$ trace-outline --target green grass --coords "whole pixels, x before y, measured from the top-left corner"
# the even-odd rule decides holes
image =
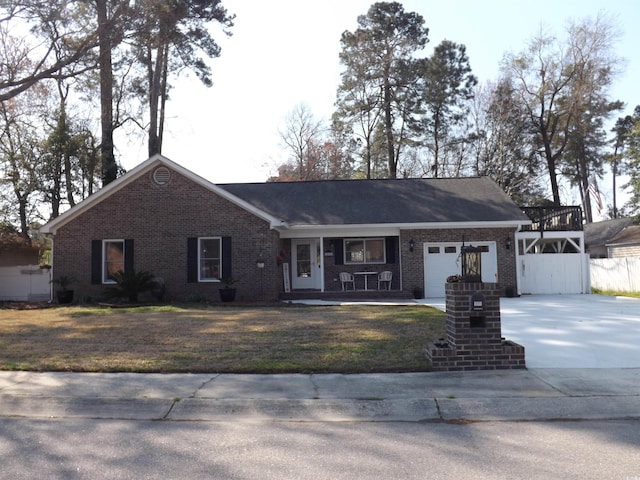
[[[0,309],[0,369],[11,370],[110,372],[183,372],[258,373],[296,373],[329,372],[352,373],[426,371],[430,368],[423,349],[427,343],[443,336],[445,332],[445,314],[424,305],[406,306],[308,306],[279,304],[274,306],[248,307],[244,306],[204,307],[200,305],[180,305],[136,308],[60,307],[31,310]]]
[[[592,293],[595,294],[607,296],[621,296],[635,298],[640,298],[640,292],[623,292],[607,290],[594,289],[596,288],[592,289]]]

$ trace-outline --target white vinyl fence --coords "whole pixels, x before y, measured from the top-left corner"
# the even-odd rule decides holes
[[[599,259],[590,259],[590,271],[591,287],[602,290],[609,290],[623,292],[640,292],[640,256],[635,256],[631,257],[626,257]]]
[[[37,265],[30,265],[26,266],[22,266],[0,267],[0,301],[48,301],[50,298],[50,270],[46,269],[42,269]]]

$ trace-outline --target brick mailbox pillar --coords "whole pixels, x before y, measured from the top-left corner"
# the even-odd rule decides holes
[[[524,347],[501,337],[500,296],[502,289],[495,283],[462,283],[446,283],[446,338],[427,346],[426,353],[434,371],[452,371],[525,368]]]

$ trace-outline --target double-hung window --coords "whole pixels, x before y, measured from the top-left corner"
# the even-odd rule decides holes
[[[227,236],[211,236],[207,237],[187,237],[187,282],[191,283],[206,282],[217,282],[226,277],[231,277],[231,237]]]
[[[119,239],[117,240],[103,240],[102,245],[102,283],[115,283],[113,275],[118,272],[125,270],[125,241]]]
[[[344,264],[382,264],[386,263],[386,251],[384,238],[364,238],[360,239],[344,239]]]
[[[198,280],[202,282],[213,281],[219,281],[221,277],[222,242],[220,237],[202,237],[198,239],[198,264],[199,268],[198,273],[199,275]]]

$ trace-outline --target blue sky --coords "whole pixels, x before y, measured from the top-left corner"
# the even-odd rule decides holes
[[[330,118],[341,71],[338,56],[340,49],[339,39],[343,30],[355,30],[357,16],[366,13],[373,1],[351,0],[222,0],[228,11],[237,15],[232,38],[217,35],[223,48],[221,57],[212,61],[214,86],[206,89],[193,77],[181,79],[172,93],[163,154],[215,183],[264,181],[286,157],[276,133],[283,126],[286,115],[300,102],[307,103],[317,118]],[[626,115],[640,102],[638,83],[640,76],[640,3],[634,0],[539,0],[535,1],[505,0],[451,0],[443,1],[407,0],[402,2],[406,11],[418,11],[425,19],[430,41],[423,55],[429,55],[434,47],[445,39],[466,45],[472,69],[481,82],[496,79],[504,52],[522,50],[543,24],[561,38],[568,19],[578,19],[604,12],[614,18],[622,33],[615,52],[626,59],[626,68],[612,89],[612,96],[627,103]],[[146,159],[146,142],[133,139],[123,153],[122,164],[129,169]],[[608,194],[605,183],[600,189]]]

